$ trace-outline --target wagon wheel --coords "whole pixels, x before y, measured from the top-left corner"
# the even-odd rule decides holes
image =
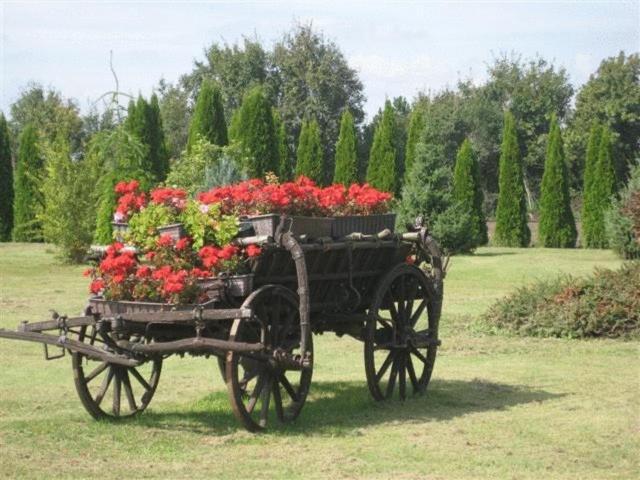
[[[162,358],[157,358],[135,367],[121,366],[98,360],[94,360],[80,353],[72,353],[72,365],[74,373],[74,382],[81,401],[86,410],[96,419],[115,419],[131,417],[140,413],[148,406],[158,385],[162,366]],[[99,346],[105,344],[104,340],[94,327],[83,326],[79,331],[78,340],[94,345]]]
[[[407,393],[407,384],[411,385],[413,394],[422,394],[426,389],[431,376],[436,356],[439,312],[439,302],[432,280],[415,266],[400,264],[384,277],[377,289],[365,327],[364,338],[364,358],[368,387],[374,399],[379,401],[392,398],[396,387],[400,398],[405,400]],[[426,318],[422,315],[426,312]]]
[[[227,386],[231,403],[235,416],[250,431],[259,431],[264,429],[275,410],[275,418],[281,422],[293,421],[299,414],[307,397],[312,375],[312,365],[301,368],[277,359],[304,354],[300,350],[301,335],[298,298],[292,291],[281,286],[267,285],[252,293],[243,304],[243,308],[250,308],[253,312],[252,318],[234,321],[230,336],[230,341],[253,343],[259,342],[265,345],[269,359],[265,360],[253,358],[233,352],[227,353],[226,370]],[[306,345],[311,355],[313,351],[312,340],[310,335]]]

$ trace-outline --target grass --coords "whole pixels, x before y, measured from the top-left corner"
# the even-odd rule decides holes
[[[75,393],[69,359],[45,363],[40,345],[0,340],[0,476],[34,478],[60,477],[215,478],[418,478],[422,479],[477,478],[583,478],[604,479],[637,478],[640,428],[638,342],[511,338],[476,334],[465,326],[494,300],[526,282],[564,272],[582,276],[597,266],[616,268],[620,262],[608,251],[482,248],[475,256],[454,258],[447,280],[441,338],[443,342],[428,395],[401,403],[379,404],[370,399],[364,377],[360,343],[328,334],[316,338],[316,364],[311,395],[297,423],[256,436],[243,431],[234,421],[214,359],[173,357],[165,363],[159,389],[148,411],[136,420],[118,424],[93,421],[82,409]],[[80,267],[57,266],[46,246],[0,244],[0,327],[13,328],[20,320],[42,320],[50,307],[73,315],[82,309],[86,286]]]

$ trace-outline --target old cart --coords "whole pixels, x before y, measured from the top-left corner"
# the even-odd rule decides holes
[[[0,330],[0,337],[44,343],[46,359],[52,358],[47,347],[53,345],[71,353],[75,385],[84,407],[94,418],[121,418],[140,414],[149,404],[159,383],[163,359],[174,354],[215,355],[219,361],[233,411],[240,422],[251,431],[264,430],[270,418],[285,422],[296,418],[302,409],[310,387],[314,362],[313,333],[333,332],[340,336],[349,335],[364,342],[364,365],[369,390],[374,399],[381,400],[424,392],[430,380],[439,343],[438,326],[442,302],[444,269],[438,247],[425,228],[419,225],[408,233],[394,234],[387,230],[375,235],[352,234],[338,239],[307,240],[284,230],[282,221],[275,235],[236,239],[239,244],[261,244],[263,253],[252,265],[254,283],[252,291],[244,297],[225,296],[209,304],[168,309],[167,305],[90,300],[83,316],[72,318],[55,314],[50,321],[21,324],[16,331]],[[416,261],[409,265],[406,260],[410,254]]]

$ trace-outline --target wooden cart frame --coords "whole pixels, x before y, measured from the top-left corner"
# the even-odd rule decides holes
[[[21,324],[16,331],[0,330],[0,337],[44,343],[46,359],[58,358],[67,351],[71,353],[75,385],[84,407],[95,418],[124,418],[139,414],[149,405],[159,382],[163,359],[174,354],[213,355],[217,357],[235,416],[250,431],[263,430],[271,420],[291,421],[299,415],[310,388],[314,361],[313,334],[327,332],[351,336],[363,342],[365,371],[370,394],[377,400],[424,393],[430,380],[439,344],[438,327],[442,303],[445,267],[438,246],[425,228],[418,225],[412,232],[394,235],[388,230],[376,235],[353,234],[337,240],[306,241],[280,229],[275,235],[236,239],[239,245],[260,244],[263,253],[253,263],[254,289],[248,296],[210,305],[196,305],[184,310],[166,311],[140,303],[136,312],[112,313],[103,300],[91,298],[83,316],[72,318],[55,314],[50,321]],[[48,347],[62,347],[62,354],[51,357]]]

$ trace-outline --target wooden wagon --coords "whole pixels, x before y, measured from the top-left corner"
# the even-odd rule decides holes
[[[439,247],[419,223],[411,232],[396,235],[387,230],[375,235],[352,234],[336,239],[307,240],[281,228],[272,235],[236,239],[239,245],[260,244],[263,253],[252,263],[253,285],[250,291],[221,296],[208,304],[174,306],[136,302],[109,302],[99,298],[90,299],[83,316],[72,318],[55,314],[50,321],[21,324],[16,331],[0,330],[0,337],[38,342],[45,344],[45,358],[51,359],[48,346],[57,346],[71,353],[75,385],[84,407],[94,418],[124,418],[139,414],[149,405],[159,382],[163,359],[175,354],[215,355],[218,359],[234,414],[249,431],[265,429],[270,418],[289,422],[299,415],[310,388],[314,362],[313,333],[329,332],[351,336],[363,342],[365,372],[370,393],[376,401],[424,393],[430,380],[438,346],[438,325],[442,304],[444,271]]]

